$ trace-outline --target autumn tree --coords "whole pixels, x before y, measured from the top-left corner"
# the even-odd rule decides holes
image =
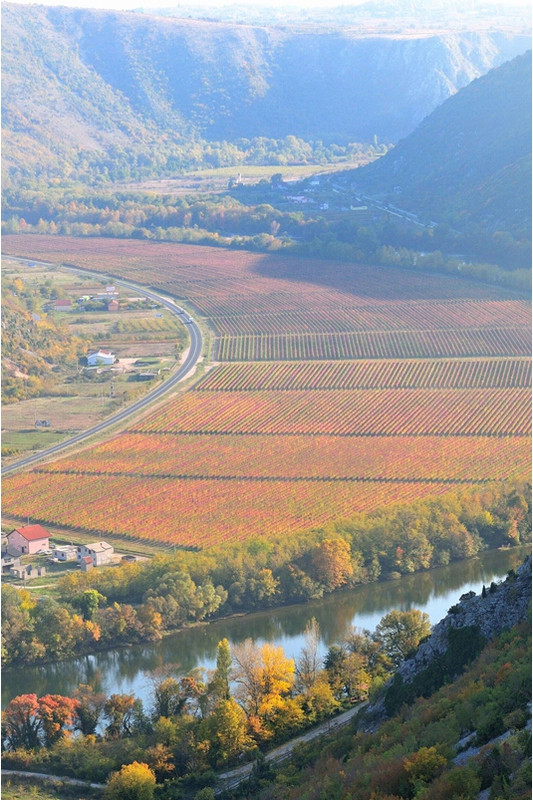
[[[40,746],[40,734],[42,723],[39,711],[39,705],[36,694],[24,694],[12,699],[3,713],[3,724],[5,740],[8,747],[14,750],[20,748],[32,750]]]
[[[38,703],[39,713],[41,720],[45,746],[50,747],[62,739],[65,735],[67,726],[72,726],[74,722],[77,705],[77,700],[60,695],[47,694],[38,699]]]
[[[112,694],[105,703],[104,708],[104,716],[110,722],[106,728],[106,734],[109,739],[117,738],[122,735],[127,736],[131,734],[135,712],[135,699],[133,695],[119,694]]]
[[[328,591],[333,591],[346,583],[353,573],[353,566],[351,560],[351,553],[349,544],[343,539],[325,539],[313,552],[312,560],[316,578],[325,585]]]
[[[377,625],[374,636],[385,654],[390,658],[395,666],[399,666],[402,661],[417,648],[421,640],[429,635],[431,631],[429,615],[417,609],[406,611],[393,610],[384,616]]]
[[[277,697],[288,694],[292,687],[294,679],[294,660],[286,658],[282,647],[266,643],[259,647],[249,639],[233,649],[233,662],[234,666],[232,676],[237,686],[236,695],[249,715],[260,715],[268,713],[269,706]]]
[[[404,766],[412,784],[415,788],[428,783],[435,779],[443,770],[447,763],[447,759],[441,754],[440,754],[435,746],[429,747],[422,747],[411,756],[404,759]]]
[[[120,771],[113,773],[107,785],[104,795],[104,800],[153,800],[155,791],[156,781],[154,772],[144,763],[136,761],[127,765],[123,765]]]

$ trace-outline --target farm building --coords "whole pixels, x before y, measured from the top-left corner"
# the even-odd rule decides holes
[[[21,561],[20,554],[16,551],[12,551],[8,550],[2,552],[1,560],[1,564],[2,574],[9,574],[12,567],[20,567]]]
[[[21,580],[31,579],[39,577],[43,577],[46,573],[46,569],[44,566],[28,564],[24,566],[19,566],[21,565],[11,567],[10,571],[10,575],[15,578]]]
[[[111,351],[105,350],[99,350],[96,352],[92,353],[87,356],[87,360],[88,366],[107,365],[112,365],[115,360],[115,355]]]
[[[60,311],[71,311],[71,299],[56,299],[54,302],[54,306],[55,310]]]
[[[119,301],[115,299],[113,299],[108,303],[107,310],[110,312],[117,312],[119,309]]]
[[[77,548],[77,557],[78,563],[83,564],[83,560],[89,556],[93,562],[93,566],[100,566],[110,562],[114,553],[114,549],[113,546],[103,541],[101,541],[88,544],[89,545],[79,545]]]
[[[15,551],[20,554],[34,554],[42,550],[48,550],[50,536],[46,529],[38,524],[16,528],[7,535],[9,551]]]
[[[94,568],[94,566],[93,559],[89,556],[85,556],[80,559],[80,560],[79,564],[83,572],[86,572]]]
[[[52,556],[58,560],[62,562],[71,561],[77,561],[77,547],[73,545],[66,545],[64,546],[56,546],[52,551]]]

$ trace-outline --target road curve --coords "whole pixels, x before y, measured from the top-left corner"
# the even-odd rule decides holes
[[[126,419],[140,410],[146,407],[166,393],[184,378],[196,364],[202,352],[203,342],[200,328],[187,312],[173,301],[153,291],[127,281],[113,278],[114,283],[134,291],[164,306],[181,319],[183,323],[187,325],[190,337],[190,347],[186,358],[176,371],[165,381],[131,405],[123,409],[107,419],[87,430],[79,433],[68,439],[46,449],[27,456],[2,468],[1,474],[5,475],[19,469],[24,468],[41,459],[57,454],[68,447],[106,429]],[[81,273],[93,275],[101,279],[103,275],[86,270],[64,267]],[[31,259],[16,259],[25,262],[32,261]],[[33,261],[38,264],[45,264],[46,262]]]

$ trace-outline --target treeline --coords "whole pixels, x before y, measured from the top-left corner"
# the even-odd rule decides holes
[[[227,167],[251,166],[320,165],[345,161],[351,163],[366,163],[387,152],[388,145],[366,142],[344,144],[327,144],[320,140],[309,141],[290,135],[280,139],[262,137],[240,138],[233,141],[208,141],[198,137],[183,135],[180,140],[168,141],[168,137],[154,138],[149,147],[136,147],[128,148],[115,145],[108,146],[106,150],[60,147],[48,158],[45,150],[36,157],[14,157],[6,168],[5,187],[25,185],[30,187],[37,182],[78,182],[89,185],[102,185],[119,181],[138,181],[154,178],[168,178],[198,169],[213,169]],[[16,154],[18,146],[11,144]]]
[[[482,488],[465,488],[440,497],[382,509],[314,531],[275,539],[257,538],[196,553],[184,552],[158,555],[147,563],[140,562],[83,573],[70,573],[58,581],[58,599],[44,598],[37,602],[27,593],[3,585],[2,626],[4,666],[39,663],[127,643],[157,640],[168,630],[230,614],[307,601],[341,589],[395,577],[474,556],[484,549],[530,542],[531,510],[530,487],[522,484],[490,484]]]
[[[290,254],[456,274],[525,291],[530,291],[531,240],[519,239],[504,231],[487,232],[471,226],[467,233],[461,234],[444,225],[431,228],[415,228],[409,223],[382,218],[361,221],[348,214],[328,218],[318,211],[282,211],[276,207],[280,184],[265,181],[260,200],[256,190],[250,193],[246,187],[236,187],[231,195],[195,198],[177,198],[166,195],[69,191],[64,193],[5,189],[2,229],[3,234],[31,233],[91,237],[129,238],[190,243],[265,252],[282,251]],[[451,257],[444,253],[463,253]]]
[[[154,678],[151,707],[144,710],[142,702],[130,694],[105,695],[94,686],[80,685],[73,696],[24,694],[11,699],[3,714],[2,737],[5,765],[38,771],[49,770],[91,780],[105,780],[111,770],[140,758],[160,782],[165,781],[169,790],[202,775],[201,782],[212,779],[212,771],[257,755],[260,748],[287,740],[302,730],[329,717],[342,708],[366,699],[381,686],[396,666],[430,633],[429,616],[415,609],[410,611],[393,611],[383,617],[374,633],[350,629],[342,641],[330,647],[324,660],[320,655],[320,629],[313,618],[306,628],[304,646],[296,659],[287,658],[282,647],[266,643],[259,646],[250,639],[231,648],[225,638],[217,644],[216,668],[206,674],[200,667],[179,678],[168,675]],[[161,797],[177,797],[162,791]],[[80,734],[72,740],[72,730]]]

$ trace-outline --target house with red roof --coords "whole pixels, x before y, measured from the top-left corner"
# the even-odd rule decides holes
[[[21,554],[34,554],[42,550],[49,550],[49,545],[50,535],[44,527],[38,524],[33,524],[15,529],[7,535],[8,545],[9,549],[17,552]]]
[[[54,307],[56,311],[70,311],[72,306],[71,299],[56,299],[54,303]]]

